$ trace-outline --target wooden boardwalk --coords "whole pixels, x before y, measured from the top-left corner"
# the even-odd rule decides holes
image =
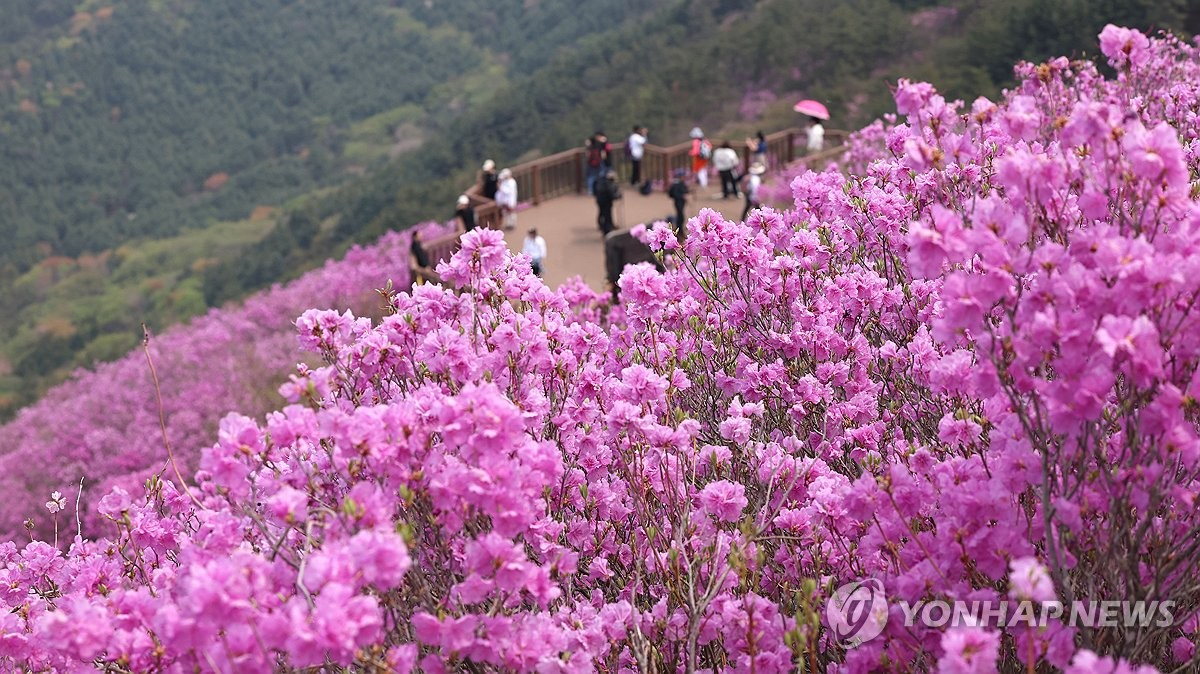
[[[570,277],[581,276],[589,286],[598,291],[606,290],[603,237],[597,225],[597,208],[593,198],[585,194],[558,197],[519,213],[516,229],[505,232],[506,241],[513,252],[520,253],[528,229],[534,226],[547,242],[548,257],[544,266],[543,279],[549,287],[555,288]],[[620,229],[664,219],[674,212],[672,201],[661,190],[644,196],[626,183],[622,188],[622,198],[614,207],[614,219]],[[721,199],[719,186],[710,181],[708,188],[690,187],[693,191],[700,190],[699,194],[694,193],[684,213],[689,217],[695,216],[703,207],[711,208],[732,219],[740,219],[744,206],[744,198]]]
[[[603,292],[607,287],[602,236],[597,225],[597,207],[593,198],[583,193],[583,149],[577,148],[511,167],[522,200],[534,204],[519,212],[515,229],[504,233],[509,250],[520,253],[528,229],[532,226],[546,239],[548,253],[543,277],[548,286],[556,288],[569,278],[579,276],[593,289]],[[664,219],[673,213],[673,206],[657,178],[658,189],[649,195],[643,195],[627,182],[628,166],[622,154],[615,153],[618,158],[614,167],[620,177],[623,197],[614,207],[614,219],[620,229]],[[847,132],[836,130],[826,132],[826,140],[835,144],[822,152],[795,158],[795,145],[799,137],[799,129],[787,129],[767,136],[769,162],[766,182],[776,179],[782,164],[798,165],[807,164],[819,170],[845,152],[847,146],[839,144]],[[705,189],[690,181],[691,199],[684,211],[691,218],[706,206],[731,219],[740,219],[744,206],[744,198],[721,199],[719,178],[714,173]],[[647,144],[643,167],[645,176],[664,176],[691,163],[688,156],[689,142],[667,148]],[[480,195],[480,183],[464,191],[476,212],[478,226],[497,229],[501,227],[501,214],[495,202]],[[458,247],[458,236],[450,229],[426,234],[425,247],[434,264],[451,256]]]

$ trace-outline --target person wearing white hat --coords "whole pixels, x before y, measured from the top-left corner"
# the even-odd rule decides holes
[[[495,162],[490,159],[483,162],[481,179],[482,183],[481,190],[481,194],[488,199],[495,199],[498,188],[498,178],[495,169]]]
[[[463,233],[468,232],[474,229],[476,225],[474,208],[470,204],[470,198],[465,194],[458,196],[456,215]]]
[[[516,225],[516,218],[515,211],[518,201],[518,184],[509,168],[503,168],[499,174],[499,187],[495,199],[502,215],[505,229],[510,230],[514,229]]]
[[[759,196],[759,191],[762,181],[761,177],[765,172],[765,167],[760,163],[753,163],[748,170],[748,179],[745,191],[746,204],[741,219],[744,221],[752,210],[760,205]]]

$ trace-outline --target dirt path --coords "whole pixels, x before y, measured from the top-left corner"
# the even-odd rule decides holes
[[[528,228],[534,225],[547,242],[548,255],[543,278],[552,289],[570,277],[578,275],[594,289],[602,291],[606,288],[603,252],[603,238],[596,224],[597,208],[592,196],[583,195],[560,197],[519,213],[516,230],[506,232],[506,240],[511,250],[520,252]],[[661,191],[644,196],[627,185],[622,185],[623,197],[614,208],[614,217],[619,227],[629,227],[666,218],[673,213],[672,201]],[[722,201],[718,184],[715,191],[711,181],[709,186],[690,201],[685,212],[688,217],[694,216],[701,208],[708,207],[719,211],[729,218],[740,218],[745,200],[732,198]]]

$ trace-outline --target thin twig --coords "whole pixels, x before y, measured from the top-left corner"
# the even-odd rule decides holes
[[[204,510],[209,510],[195,496],[179,471],[166,431],[164,409],[158,377],[149,351],[150,335],[147,326],[143,322],[143,348],[152,377],[156,396],[157,410],[160,423],[160,429],[168,457],[169,462],[172,467],[181,487],[197,507]]]
[[[77,536],[82,540],[82,528],[80,510],[80,506],[82,498],[82,491],[85,478],[81,476],[77,498],[75,511],[77,524]]]

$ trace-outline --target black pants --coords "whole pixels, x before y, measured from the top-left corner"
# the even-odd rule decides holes
[[[677,237],[682,242],[686,237],[686,217],[684,213],[684,202],[675,202],[675,221]]]
[[[598,225],[603,234],[607,234],[614,229],[612,210],[613,206],[612,202],[602,203],[597,202],[599,211],[598,218]]]
[[[725,170],[719,172],[722,183],[722,197],[726,198],[730,196],[736,196],[738,193],[738,188],[733,169]]]
[[[631,159],[631,172],[630,185],[638,185],[641,181],[641,160],[637,159]]]
[[[758,207],[759,204],[751,200],[751,196],[748,191],[745,196],[745,208],[741,217],[743,222],[754,208]]]

